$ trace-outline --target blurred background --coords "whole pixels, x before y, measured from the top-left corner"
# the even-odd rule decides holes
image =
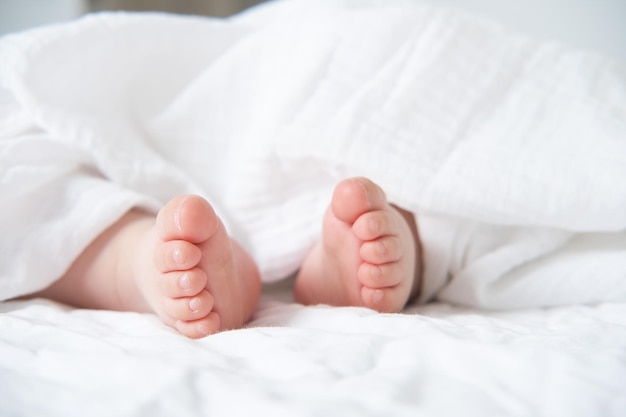
[[[66,21],[74,19],[86,13],[106,10],[151,11],[163,11],[176,13],[215,16],[228,16],[259,3],[265,0],[0,0],[0,35],[18,31],[46,24]]]
[[[481,14],[501,22],[515,30],[521,31],[543,39],[557,39],[581,48],[593,50],[614,57],[626,66],[626,0],[424,0],[431,3],[458,8],[474,13]],[[104,10],[154,10],[178,13],[217,16],[227,16],[264,1],[262,0],[0,0],[0,35],[50,23],[71,20],[85,13]]]
[[[110,10],[114,9],[131,10],[157,10],[177,13],[216,16],[226,16],[230,15],[261,2],[263,0],[85,0],[91,10]]]

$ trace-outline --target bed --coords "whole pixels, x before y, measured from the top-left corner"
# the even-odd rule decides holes
[[[6,300],[50,284],[92,238],[133,205],[153,210],[175,193],[194,192],[210,196],[230,229],[257,258],[266,281],[258,310],[246,327],[195,340],[184,338],[151,314],[78,309],[43,299],[7,300],[0,303],[0,416],[203,416],[207,415],[470,416],[626,416],[626,88],[621,68],[609,59],[556,42],[537,41],[482,18],[413,1],[371,2],[290,0],[270,4],[224,21],[156,14],[103,14],[2,39],[0,46],[0,105],[2,228],[2,295]],[[381,182],[392,200],[417,212],[425,251],[425,279],[420,298],[400,314],[382,314],[360,307],[303,306],[292,301],[292,275],[313,240],[332,186],[339,177],[364,174]],[[227,155],[213,164],[185,164],[180,147],[194,145],[195,155]],[[229,181],[206,181],[225,172]],[[190,141],[167,145],[178,135]],[[206,133],[219,138],[207,145]]]
[[[131,415],[135,416],[204,415],[391,415],[396,416],[431,415],[515,415],[620,416],[624,410],[625,341],[625,305],[617,303],[492,312],[456,307],[442,303],[410,308],[404,315],[382,315],[359,308],[304,307],[276,297],[287,293],[274,288],[266,294],[255,318],[245,330],[225,332],[196,342],[180,336],[151,315],[73,309],[46,301],[16,302],[2,304],[2,410],[4,415]]]

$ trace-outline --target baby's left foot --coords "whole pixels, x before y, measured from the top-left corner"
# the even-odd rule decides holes
[[[412,215],[389,204],[381,188],[366,178],[355,178],[343,181],[337,185],[323,222],[323,238],[306,257],[296,281],[295,294],[297,300],[305,304],[320,304],[365,306],[381,312],[399,312],[418,290],[420,265],[418,235]]]

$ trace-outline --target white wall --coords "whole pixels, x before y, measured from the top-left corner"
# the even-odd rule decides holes
[[[130,0],[126,2],[122,0],[104,0],[93,2],[86,0],[0,0],[0,35],[18,31],[46,24],[71,20],[83,14],[88,10],[91,3],[97,3],[96,10],[104,9],[117,8],[124,3],[131,7],[127,10],[138,10],[144,8],[158,10],[169,10],[173,11],[215,15],[228,15],[257,3],[260,0],[189,0],[185,1],[177,0]]]
[[[614,57],[626,65],[626,0],[426,0],[432,3],[457,8],[484,15],[505,24],[509,27],[544,39],[557,39],[577,47],[596,51]]]
[[[83,0],[0,0],[0,35],[50,23],[70,20],[79,16],[84,13],[85,9]]]
[[[580,48],[591,49],[616,58],[626,65],[626,0],[425,0],[437,4],[458,8],[488,16],[518,30],[543,38],[555,38],[569,43]],[[0,35],[44,24],[72,19],[84,13],[87,1],[79,0],[0,0]]]

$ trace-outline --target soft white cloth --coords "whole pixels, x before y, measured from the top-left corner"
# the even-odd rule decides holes
[[[491,308],[626,299],[626,92],[624,80],[608,60],[559,45],[538,43],[481,20],[412,2],[285,1],[227,21],[153,14],[102,14],[69,24],[7,37],[0,41],[0,230],[0,298],[4,299],[39,289],[54,281],[89,242],[130,207],[140,206],[155,211],[172,196],[193,191],[210,199],[231,232],[253,254],[268,282],[292,273],[319,232],[320,219],[335,182],[344,176],[367,175],[384,187],[392,201],[416,212],[425,249],[426,277],[422,296]]]
[[[71,415],[152,417],[251,416],[432,416],[453,417],[515,416],[622,417],[626,412],[624,388],[626,381],[626,303],[557,307],[551,309],[496,312],[469,310],[434,303],[413,309],[406,314],[386,315],[360,308],[305,307],[265,299],[249,328],[222,333],[200,340],[185,339],[152,315],[89,310],[73,310],[45,301],[0,303],[0,415],[62,417]]]

